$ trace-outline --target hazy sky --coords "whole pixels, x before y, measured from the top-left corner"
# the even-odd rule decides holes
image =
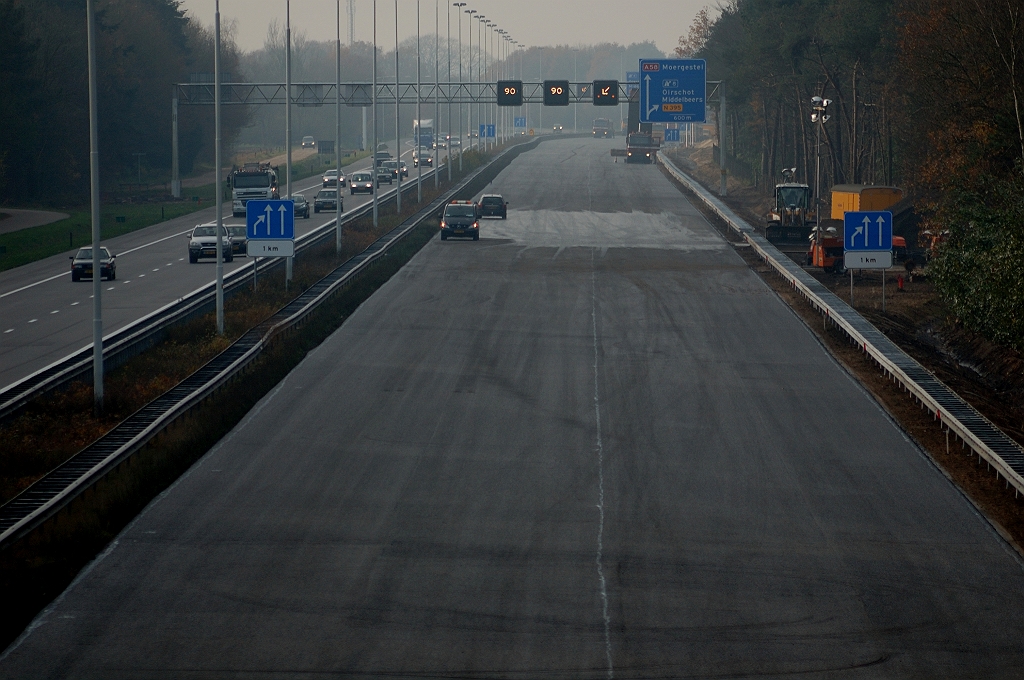
[[[653,40],[662,52],[669,52],[676,46],[679,36],[686,33],[696,13],[704,6],[715,4],[707,0],[518,0],[468,0],[465,9],[474,9],[510,33],[512,38],[528,46],[612,42],[624,44]],[[242,49],[248,51],[262,47],[268,26],[275,17],[284,25],[286,0],[220,0],[222,23],[235,22],[236,39]],[[336,34],[336,0],[291,0],[291,21],[293,33],[302,31],[312,40],[334,39]],[[378,44],[394,45],[395,0],[378,0]],[[355,0],[354,38],[358,40],[372,40],[372,0]],[[400,39],[416,34],[416,0],[398,0]],[[213,26],[214,0],[183,0],[181,7],[205,24]],[[420,0],[423,33],[433,33],[435,0]],[[445,7],[452,9],[452,37],[457,36],[457,15],[449,2],[436,0],[440,10],[441,35],[445,35]],[[347,39],[347,0],[342,0],[342,41]],[[470,17],[463,15],[464,38]]]

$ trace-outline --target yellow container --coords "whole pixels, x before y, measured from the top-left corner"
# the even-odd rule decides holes
[[[885,210],[903,199],[903,190],[896,187],[884,186],[847,184],[845,185],[835,185],[832,189],[832,200],[831,219],[843,220],[846,212],[853,211],[874,211]]]

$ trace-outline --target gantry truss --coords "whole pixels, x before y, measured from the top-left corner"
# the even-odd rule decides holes
[[[423,83],[419,86],[419,102],[427,105],[436,101],[445,104],[496,104],[497,83]],[[222,83],[222,105],[246,105],[285,104],[285,85],[281,83]],[[292,103],[299,106],[314,107],[337,104],[336,83],[292,83]],[[174,95],[180,105],[210,105],[214,103],[215,85],[211,83],[188,83],[174,85]],[[417,83],[392,83],[377,83],[377,99],[379,104],[392,104],[396,98],[396,90],[400,104],[417,104]],[[340,88],[341,102],[344,106],[365,107],[372,105],[372,83],[342,83]],[[569,103],[592,103],[593,82],[575,83],[569,82]],[[543,82],[523,82],[523,104],[543,104]],[[635,91],[637,83],[619,82],[619,102],[624,105],[628,100],[629,88]]]

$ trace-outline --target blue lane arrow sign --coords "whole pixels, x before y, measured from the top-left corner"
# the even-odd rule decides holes
[[[269,239],[280,240],[289,240],[294,239],[294,202],[290,200],[249,200],[246,205],[246,216],[247,238],[251,240]]]
[[[844,250],[849,251],[882,251],[891,250],[893,238],[892,215],[891,211],[852,211],[844,213]]]

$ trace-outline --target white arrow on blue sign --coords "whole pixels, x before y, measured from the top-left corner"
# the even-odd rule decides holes
[[[699,59],[672,59],[668,60],[639,60],[641,79],[639,91],[640,121],[644,123],[704,123],[706,119],[706,61]]]
[[[680,131],[677,127],[676,129],[666,129],[664,139],[665,142],[680,142]]]
[[[289,240],[294,239],[294,202],[290,200],[249,200],[246,205],[246,216],[247,238],[251,240],[269,239],[274,240]]]
[[[890,251],[892,247],[893,236],[892,215],[891,211],[852,211],[844,213],[844,247],[846,251]]]
[[[514,128],[523,128],[527,127],[526,116],[522,117],[514,117]]]
[[[487,124],[487,138],[495,138],[496,134],[496,124]]]

